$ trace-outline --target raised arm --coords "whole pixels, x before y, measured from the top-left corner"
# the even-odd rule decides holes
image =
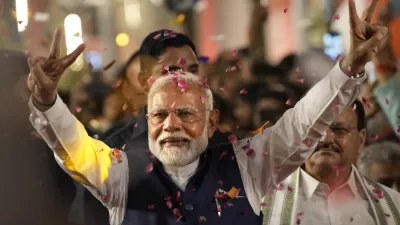
[[[74,62],[84,49],[83,45],[79,46],[74,52],[62,58],[59,58],[59,44],[61,36],[61,31],[57,30],[55,34],[49,56],[47,58],[27,59],[31,70],[28,79],[28,86],[32,93],[29,103],[31,113],[30,120],[35,128],[54,152],[56,160],[65,171],[73,178],[84,185],[88,189],[107,207],[111,210],[113,208],[122,208],[125,204],[124,193],[118,193],[124,191],[128,181],[128,166],[126,156],[123,152],[113,150],[101,141],[91,138],[87,133],[83,126],[72,114],[57,94],[56,90],[58,82],[66,68]]]
[[[244,184],[247,196],[255,213],[259,213],[261,200],[265,196],[272,186],[277,185],[304,163],[315,148],[319,140],[338,114],[355,99],[359,91],[358,86],[365,78],[363,70],[365,65],[379,49],[381,42],[387,33],[387,28],[369,24],[370,17],[376,4],[376,0],[371,1],[371,5],[367,9],[363,21],[357,16],[353,0],[349,0],[351,31],[353,36],[351,52],[329,72],[327,76],[314,86],[305,97],[298,102],[293,109],[288,110],[274,126],[249,139],[240,141],[234,144],[234,148]]]

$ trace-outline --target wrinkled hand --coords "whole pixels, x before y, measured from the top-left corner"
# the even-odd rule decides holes
[[[54,34],[51,47],[47,58],[43,57],[39,57],[35,59],[32,57],[28,58],[28,62],[30,69],[30,73],[27,81],[29,89],[32,94],[32,100],[35,107],[42,111],[49,109],[54,103],[56,99],[57,93],[57,86],[60,79],[65,70],[72,64],[85,49],[85,45],[83,44],[79,45],[72,53],[61,58],[59,58],[60,52],[60,44],[62,33],[60,29],[57,29]]]
[[[342,71],[348,71],[349,75],[353,75],[362,72],[366,63],[372,60],[373,57],[384,47],[386,38],[388,34],[388,28],[384,26],[376,24],[371,24],[371,20],[377,4],[377,0],[372,0],[364,12],[363,13],[361,20],[357,14],[354,0],[349,0],[350,33],[351,42],[349,55],[344,58],[341,64]]]

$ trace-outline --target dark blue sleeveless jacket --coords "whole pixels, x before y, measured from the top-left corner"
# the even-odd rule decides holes
[[[190,225],[199,224],[232,225],[258,225],[262,224],[262,216],[255,215],[246,197],[238,165],[231,144],[224,144],[216,147],[207,149],[200,157],[199,168],[195,175],[190,179],[185,191],[181,191],[164,171],[160,162],[156,161],[153,162],[154,168],[152,172],[148,173],[144,170],[151,159],[143,159],[139,160],[135,157],[142,154],[137,151],[127,152],[129,164],[130,176],[130,184],[129,188],[127,210],[123,225],[160,225],[185,224]],[[218,216],[215,196],[217,189],[228,191],[233,187],[240,189],[239,196],[245,196],[237,199],[221,200],[217,200],[222,209],[221,217]],[[173,210],[183,215],[178,221],[179,215],[174,215]]]

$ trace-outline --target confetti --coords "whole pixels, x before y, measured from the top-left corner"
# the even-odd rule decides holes
[[[182,192],[178,191],[176,197],[176,201],[179,201],[181,198],[181,193]]]
[[[228,136],[228,140],[229,140],[231,144],[232,142],[232,144],[237,142],[237,136],[233,134],[232,134]]]
[[[285,8],[284,11],[284,13],[287,13],[288,9],[289,8]]]
[[[247,94],[249,92],[245,89],[242,89],[240,92],[240,94]]]
[[[201,96],[200,99],[202,103],[205,103],[205,101],[207,97],[205,96]]]
[[[296,79],[296,82],[300,83],[304,83],[305,78],[304,80],[304,78],[300,78]]]
[[[218,180],[217,183],[221,186],[223,186],[223,181],[222,180]]]
[[[379,135],[377,134],[371,134],[371,136],[370,136],[373,141],[376,141],[379,137]]]
[[[389,99],[387,98],[385,98],[385,103],[388,104],[389,104]]]
[[[336,61],[340,61],[343,57],[340,53],[338,56],[337,54]]]
[[[177,63],[180,67],[184,67],[186,64],[186,59],[182,57],[180,57],[177,62]]]
[[[77,113],[81,112],[82,108],[78,106],[77,107],[76,105],[75,110]]]
[[[249,157],[253,156],[255,153],[256,152],[252,149],[249,149],[246,151],[246,155]]]
[[[154,41],[155,40],[159,39],[161,37],[161,33],[158,34],[153,37]]]
[[[153,163],[150,163],[146,168],[146,172],[148,172],[148,173],[152,171],[153,169]]]
[[[105,71],[107,71],[109,69],[115,64],[116,60],[112,60],[111,62],[106,65],[103,69]]]
[[[148,204],[148,209],[154,209],[155,204],[150,204],[149,206]]]
[[[336,21],[334,20],[339,20],[340,18],[341,17],[337,14],[336,13],[333,17],[332,22]]]
[[[289,98],[286,103],[286,105],[291,105],[293,103],[291,98]]]
[[[198,60],[199,60],[200,63],[207,63],[208,62],[210,58],[206,56],[200,56]]]

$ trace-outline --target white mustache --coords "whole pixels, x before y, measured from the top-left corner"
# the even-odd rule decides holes
[[[179,138],[186,139],[190,141],[191,141],[195,140],[188,135],[182,132],[164,132],[157,138],[157,142],[159,143],[164,140],[168,138]]]

